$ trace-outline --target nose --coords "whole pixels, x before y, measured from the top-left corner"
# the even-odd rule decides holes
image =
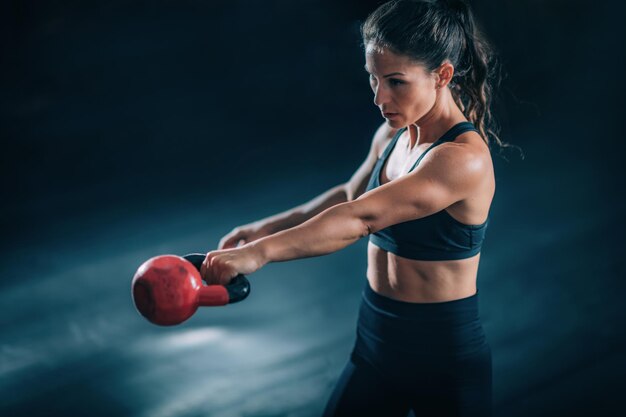
[[[374,103],[379,107],[380,107],[384,104],[389,102],[390,97],[384,86],[379,85],[375,87],[374,92]]]

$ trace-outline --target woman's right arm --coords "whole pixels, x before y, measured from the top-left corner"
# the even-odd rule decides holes
[[[301,224],[332,206],[358,198],[364,192],[377,159],[383,148],[397,130],[389,127],[384,122],[375,133],[366,159],[347,182],[333,187],[309,201],[291,209],[254,222],[246,225],[238,226],[220,240],[218,249],[226,249],[254,241],[261,238]]]

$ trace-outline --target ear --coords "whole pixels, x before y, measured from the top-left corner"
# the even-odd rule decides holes
[[[437,77],[436,88],[441,89],[448,85],[452,78],[454,74],[454,67],[448,60],[442,64],[435,70]]]

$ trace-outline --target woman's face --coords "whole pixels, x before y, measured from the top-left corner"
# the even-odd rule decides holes
[[[397,128],[403,127],[417,122],[425,116],[433,107],[436,101],[437,95],[436,85],[437,77],[429,73],[423,65],[417,64],[404,55],[397,55],[385,48],[379,48],[369,42],[366,49],[366,62],[365,69],[370,75],[370,85],[374,93],[374,102],[378,107],[390,126]]]

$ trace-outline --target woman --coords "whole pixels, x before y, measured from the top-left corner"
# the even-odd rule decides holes
[[[354,349],[327,405],[324,416],[405,416],[411,408],[417,416],[487,416],[491,414],[491,353],[478,314],[477,271],[495,185],[488,135],[491,65],[489,48],[476,28],[470,9],[463,1],[396,0],[382,5],[361,26],[366,65],[375,102],[386,120],[374,136],[368,157],[347,183],[336,186],[304,205],[236,229],[220,240],[220,249],[208,253],[201,270],[206,282],[226,284],[239,273],[252,274],[265,264],[333,253],[369,235],[367,285],[363,291]],[[491,135],[499,145],[503,145],[495,135]]]

